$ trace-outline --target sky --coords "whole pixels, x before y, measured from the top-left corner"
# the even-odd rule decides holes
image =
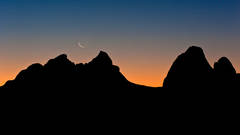
[[[151,86],[162,86],[163,81],[171,65],[178,55],[186,50],[189,46],[196,45],[202,47],[211,65],[221,57],[225,56],[229,58],[238,72],[240,72],[240,1],[238,0],[5,0],[0,1],[0,85],[2,85],[8,80],[13,79],[21,70],[26,68],[33,63],[39,63],[44,64],[51,58],[53,58],[63,53],[68,54],[68,58],[76,63],[86,63],[96,57],[100,50],[107,52],[112,59],[114,64],[119,66],[121,71],[127,79],[135,83]]]

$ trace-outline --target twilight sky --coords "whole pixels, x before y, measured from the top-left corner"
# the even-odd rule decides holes
[[[222,56],[228,57],[232,62],[238,72],[240,71],[240,0],[0,0],[0,86],[7,80],[13,79],[19,71],[29,66],[30,64],[39,62],[45,64],[49,58],[53,58],[60,54],[64,53],[68,54],[69,59],[77,63],[84,62],[88,62],[97,55],[100,50],[108,52],[115,65],[120,66],[121,72],[125,75],[127,79],[135,83],[153,86],[161,86],[166,75],[172,63],[178,55],[184,51],[190,46],[197,45],[203,48],[207,58],[211,65]],[[83,45],[79,47],[79,42]]]

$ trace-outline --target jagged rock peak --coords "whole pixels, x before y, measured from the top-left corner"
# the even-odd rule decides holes
[[[61,62],[66,61],[70,61],[67,56],[66,54],[62,54],[54,58],[49,60],[48,62],[53,61],[63,61]]]
[[[108,54],[106,52],[102,51],[101,50],[97,57],[96,57],[88,64],[106,65],[112,65],[112,61]]]
[[[58,56],[54,59],[67,59],[67,55],[66,54],[62,54]]]
[[[75,64],[68,59],[66,54],[62,54],[53,59],[51,59],[43,66],[46,68],[50,67],[53,68],[63,68],[67,66],[69,66],[73,67]]]

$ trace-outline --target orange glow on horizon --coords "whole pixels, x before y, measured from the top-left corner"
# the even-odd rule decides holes
[[[136,84],[148,86],[154,87],[158,87],[162,86],[163,81],[164,77],[164,75],[159,75],[151,76],[150,74],[148,75],[147,73],[141,74],[143,73],[138,74],[134,74],[126,72],[122,72],[122,73],[126,78],[127,79],[131,82],[135,83]],[[8,80],[12,80],[15,79],[15,78],[20,71],[16,71],[12,72],[1,72],[0,81],[0,86],[3,86]]]
[[[136,69],[130,68],[123,66],[118,66],[120,67],[120,71],[125,77],[127,79],[131,82],[135,83],[136,84],[148,86],[154,87],[158,87],[162,86],[163,81],[166,75],[166,73],[162,72],[158,72],[162,70],[151,70],[151,73],[147,72],[149,70],[144,70],[144,67],[143,67],[140,69]],[[0,80],[0,86],[4,85],[6,82],[6,81],[15,79],[15,78],[20,71],[26,69],[27,67],[28,66],[20,68],[14,69],[13,69],[6,71],[6,69],[2,70],[0,70],[0,75],[1,73]],[[133,71],[135,72],[132,72]]]
[[[13,73],[7,72],[9,73],[4,72],[6,73],[1,73],[0,80],[0,86],[2,86],[9,80],[13,80],[16,76],[18,73]]]
[[[132,82],[136,84],[154,87],[161,87],[169,69],[171,65],[175,58],[176,57],[172,57],[171,60],[167,59],[167,60],[163,59],[158,62],[157,61],[152,59],[150,60],[135,61],[135,63],[131,62],[133,61],[137,59],[138,58],[134,58],[129,60],[130,57],[118,59],[120,58],[115,56],[115,57],[110,55],[113,61],[113,64],[118,66],[120,67],[120,71],[125,77],[127,79],[131,82]],[[47,55],[47,58],[42,58],[38,60],[29,60],[25,59],[22,61],[15,61],[8,63],[4,63],[4,65],[0,67],[0,86],[4,85],[8,80],[13,80],[20,71],[25,69],[32,64],[36,62],[44,63],[45,64],[47,59],[52,58],[54,58],[50,56],[48,57]],[[239,69],[239,65],[235,59],[235,61],[233,60],[232,62],[238,73]],[[74,60],[69,59],[74,62],[76,61],[77,57],[73,57],[76,59]],[[211,59],[210,63],[212,66],[213,61]]]
[[[127,79],[131,82],[135,83],[136,84],[148,86],[155,87],[161,87],[163,83],[165,76],[166,78],[167,72],[167,71],[159,73],[159,71],[156,71],[156,75],[147,73],[149,72],[143,71],[142,71],[136,74],[134,73],[123,71],[122,71],[120,67],[120,72],[122,72],[122,73],[126,78]],[[4,85],[8,80],[13,80],[20,71],[15,70],[14,72],[9,72],[11,71],[5,72],[1,72],[0,81],[0,86]],[[135,70],[139,71],[138,69]]]

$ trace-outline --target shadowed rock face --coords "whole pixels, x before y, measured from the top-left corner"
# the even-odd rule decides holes
[[[167,76],[164,81],[163,87],[168,88],[196,88],[209,86],[210,82],[210,80],[212,77],[213,70],[206,59],[202,49],[198,47],[192,46],[184,53],[177,57],[169,71]]]

